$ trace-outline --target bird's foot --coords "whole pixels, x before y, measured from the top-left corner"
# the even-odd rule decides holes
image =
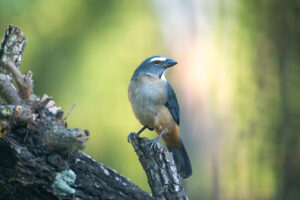
[[[158,142],[159,142],[161,138],[164,134],[166,130],[165,128],[160,134],[158,137],[153,140],[149,142],[150,146],[150,150],[152,150],[156,147]]]
[[[127,139],[130,144],[130,139],[133,134],[139,136],[134,132],[130,132],[127,138]]]
[[[128,140],[129,143],[130,141],[130,139],[131,135],[135,134],[137,138],[138,138],[141,133],[147,128],[147,126],[143,126],[137,133],[133,132],[131,132],[128,136],[127,140]]]
[[[160,138],[158,137],[153,140],[149,141],[149,143],[148,143],[150,146],[150,150],[153,150],[157,145],[160,140]]]

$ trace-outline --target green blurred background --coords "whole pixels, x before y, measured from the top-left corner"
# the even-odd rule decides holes
[[[181,134],[192,161],[194,175],[185,182],[186,191],[190,199],[241,200],[300,199],[300,109],[299,10],[299,1],[293,0],[228,0],[224,1],[216,0],[127,0],[97,0],[55,0],[49,1],[27,0],[0,0],[0,32],[3,36],[8,23],[22,28],[28,39],[21,68],[23,72],[30,70],[34,73],[35,91],[40,95],[46,93],[54,98],[58,105],[66,112],[75,100],[77,105],[68,119],[69,126],[91,130],[91,135],[84,151],[106,165],[110,166],[131,179],[136,184],[146,191],[150,191],[145,175],[131,146],[127,141],[127,136],[130,131],[137,131],[141,126],[134,117],[127,96],[127,86],[134,69],[147,57],[154,55],[161,55],[175,59],[180,63],[167,72],[167,77],[177,94],[181,110]],[[148,131],[142,135],[152,138],[157,135]]]

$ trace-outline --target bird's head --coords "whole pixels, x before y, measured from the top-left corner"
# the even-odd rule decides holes
[[[177,64],[177,63],[175,60],[166,58],[162,56],[153,56],[149,58],[148,58],[142,62],[138,68],[136,70],[134,74],[134,76],[142,75],[146,75],[154,77],[161,78],[161,77],[166,69],[173,66]]]

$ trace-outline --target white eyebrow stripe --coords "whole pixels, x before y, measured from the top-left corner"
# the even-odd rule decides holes
[[[166,58],[161,56],[162,57],[155,57],[150,60],[150,62],[159,61],[166,61]]]

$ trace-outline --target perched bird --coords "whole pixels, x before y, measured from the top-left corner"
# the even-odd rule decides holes
[[[136,117],[143,126],[141,130],[137,132],[137,136],[147,128],[151,130],[155,130],[159,136],[150,143],[150,148],[154,148],[161,138],[162,137],[169,151],[173,153],[174,160],[178,171],[182,178],[186,178],[192,175],[192,169],[190,161],[179,135],[179,130],[180,114],[177,99],[175,93],[170,85],[164,77],[164,73],[166,69],[177,64],[175,60],[170,59],[160,56],[153,56],[143,61],[133,74],[129,84],[128,91],[129,100]]]

